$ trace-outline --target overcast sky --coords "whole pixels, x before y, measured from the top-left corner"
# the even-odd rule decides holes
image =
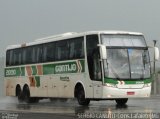
[[[6,46],[12,44],[16,44],[33,41],[33,40],[44,37],[56,34],[67,32],[73,32],[73,31],[77,32],[93,30],[120,30],[142,32],[145,36],[149,42],[147,43],[151,44],[153,39],[160,40],[160,0],[0,0],[0,56],[4,55]],[[160,43],[156,44],[159,45]]]

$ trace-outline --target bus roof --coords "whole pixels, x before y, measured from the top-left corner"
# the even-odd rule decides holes
[[[99,34],[122,34],[137,35],[143,35],[142,33],[136,32],[120,31],[89,31],[85,32],[69,32],[61,34],[51,36],[43,38],[37,39],[35,41],[27,43],[20,44],[14,45],[9,45],[7,48],[7,50],[10,49],[20,48],[23,47],[35,45],[46,43],[54,41],[62,40],[64,39],[78,37],[86,35]]]

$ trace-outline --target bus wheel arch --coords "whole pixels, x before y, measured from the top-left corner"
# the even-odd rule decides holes
[[[77,83],[75,87],[74,93],[74,97],[77,98],[79,104],[82,105],[89,105],[90,101],[90,99],[86,99],[85,96],[85,91],[83,85],[81,83]]]

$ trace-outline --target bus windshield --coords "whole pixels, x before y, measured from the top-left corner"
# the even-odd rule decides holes
[[[145,40],[143,36],[144,35],[137,35],[119,34],[103,34],[101,35],[102,43],[102,44],[106,45],[107,51],[107,60],[104,61],[105,77],[111,78],[122,79],[139,79],[150,78],[150,62],[148,49],[147,49]]]
[[[150,78],[150,66],[148,50],[130,49],[107,49],[107,60],[104,60],[105,77],[111,78],[122,79],[139,79]]]
[[[146,47],[146,43],[143,35],[137,35],[121,34],[115,34],[117,35],[113,34],[114,35],[110,34],[112,35],[108,34],[103,34],[101,35],[102,43],[108,47]]]

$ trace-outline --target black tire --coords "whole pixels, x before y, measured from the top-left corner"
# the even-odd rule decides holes
[[[18,100],[20,103],[24,101],[23,93],[22,92],[20,88],[18,87],[16,90],[16,95],[18,99]]]
[[[31,101],[29,88],[27,85],[26,87],[24,87],[23,93],[24,97],[24,101],[27,103],[30,103]]]
[[[77,98],[79,105],[81,105],[85,106],[89,105],[90,101],[90,99],[86,99],[85,97],[85,93],[83,87],[80,87],[78,90],[77,94]]]
[[[23,91],[23,100],[27,103],[38,103],[39,102],[39,98],[35,97],[30,97],[30,91],[28,86],[26,86]]]
[[[128,98],[123,98],[121,99],[117,99],[115,100],[117,104],[118,105],[122,105],[122,106],[126,104],[128,100]]]
[[[35,97],[30,97],[30,91],[28,86],[27,85],[24,89],[23,94],[24,101],[27,103],[38,103],[39,102],[39,98]]]

